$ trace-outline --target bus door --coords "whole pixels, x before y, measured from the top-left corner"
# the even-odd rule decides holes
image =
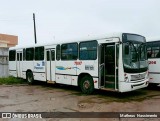
[[[47,49],[46,52],[46,79],[48,82],[49,83],[53,83],[51,82],[55,81],[55,49]]]
[[[117,90],[118,88],[118,62],[119,44],[117,43],[109,43],[107,44],[101,44],[100,49],[100,65],[99,63],[100,69],[100,84],[101,88],[106,88],[112,90]]]
[[[17,72],[17,77],[22,77],[22,51],[17,51],[16,54],[17,55],[16,58],[17,62],[16,60],[16,66],[17,70],[16,68]]]

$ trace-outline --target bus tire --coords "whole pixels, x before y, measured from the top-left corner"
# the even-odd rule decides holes
[[[27,80],[28,84],[33,84],[34,82],[33,73],[31,72],[27,72]]]
[[[94,89],[94,85],[93,80],[90,76],[86,76],[82,78],[80,85],[81,91],[86,94],[90,94],[93,93]]]

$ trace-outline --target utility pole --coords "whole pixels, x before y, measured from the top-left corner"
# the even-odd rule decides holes
[[[35,45],[37,42],[36,31],[36,27],[35,18],[35,14],[33,12],[33,17],[34,29],[34,33],[35,41]]]

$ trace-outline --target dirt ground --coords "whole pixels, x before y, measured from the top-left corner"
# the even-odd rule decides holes
[[[40,83],[41,84],[31,85],[0,85],[0,112],[160,112],[160,87],[148,88],[135,91],[127,93],[120,93],[97,90],[91,95],[86,95],[82,94],[78,87],[69,86],[65,85],[51,85]],[[28,121],[34,120],[47,121],[104,121],[136,121],[134,120],[141,121],[160,121],[160,119],[156,118],[99,118],[73,118],[54,118],[32,119],[0,119],[0,120],[5,121],[19,121],[23,120]]]

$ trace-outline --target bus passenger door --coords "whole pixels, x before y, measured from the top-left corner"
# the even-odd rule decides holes
[[[16,55],[17,65],[16,63],[17,69],[17,77],[22,77],[22,53],[23,52],[20,51],[16,52],[17,56]]]
[[[47,49],[46,52],[46,79],[48,83],[53,83],[54,80],[55,82],[55,50],[53,49]]]
[[[102,44],[100,47],[100,75],[101,81],[100,79],[101,83],[100,84],[101,88],[105,88],[111,90],[117,90],[118,88],[118,54],[119,56],[118,47],[117,49],[118,45],[119,44],[113,43],[111,43],[107,44]]]

